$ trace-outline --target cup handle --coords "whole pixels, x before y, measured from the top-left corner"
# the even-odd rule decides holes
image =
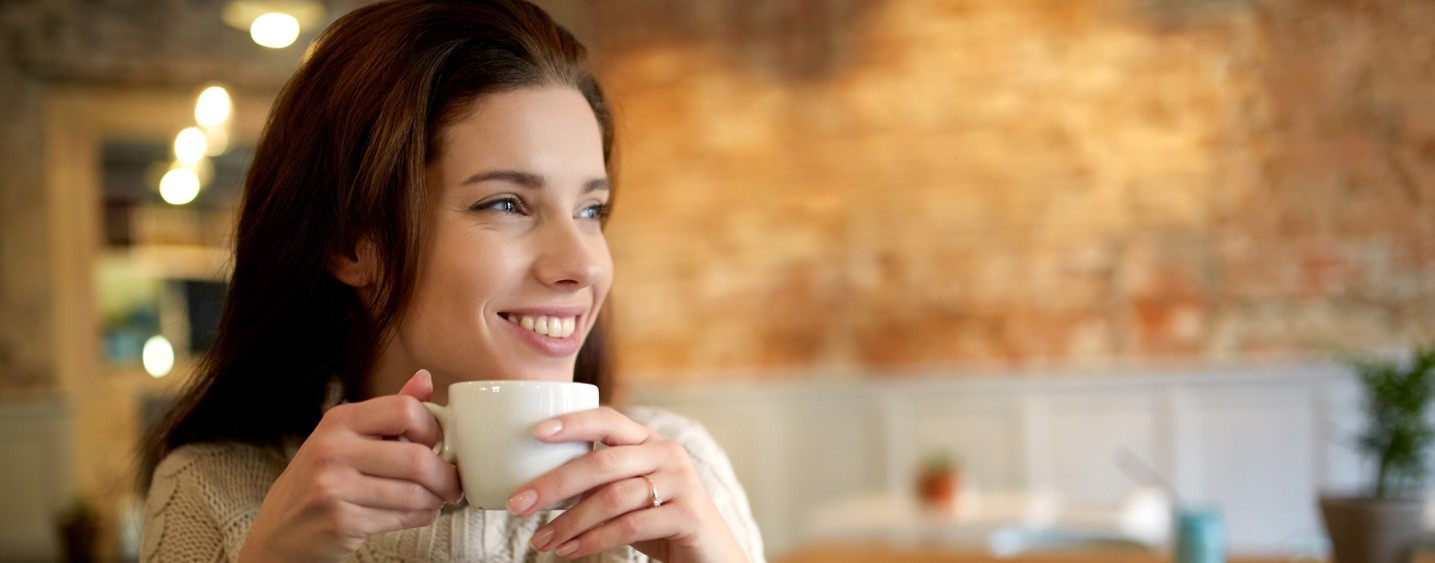
[[[434,444],[433,449],[434,453],[449,463],[455,463],[455,453],[451,437],[452,435],[448,428],[449,419],[447,407],[427,402],[422,402],[423,406],[432,414],[439,424],[441,432],[441,438]]]

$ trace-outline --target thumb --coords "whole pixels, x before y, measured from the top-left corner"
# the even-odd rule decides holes
[[[430,401],[433,394],[433,385],[431,373],[424,369],[420,369],[403,385],[398,394],[410,396],[415,398],[420,401]]]

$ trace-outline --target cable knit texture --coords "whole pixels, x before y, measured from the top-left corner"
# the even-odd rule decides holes
[[[270,449],[235,443],[188,444],[170,453],[157,467],[145,509],[143,561],[234,561],[266,493],[287,464],[288,458]],[[537,528],[556,517],[561,511],[542,512],[523,519],[502,511],[485,511],[465,506],[444,511],[433,525],[372,536],[349,560],[357,562],[465,561],[480,562],[566,562],[552,554],[533,551],[527,543]],[[700,424],[665,410],[641,406],[627,410],[627,416],[685,447],[710,495],[752,563],[764,562],[761,538],[744,491],[737,479],[725,453]],[[629,546],[582,558],[584,562],[633,563],[653,561]]]

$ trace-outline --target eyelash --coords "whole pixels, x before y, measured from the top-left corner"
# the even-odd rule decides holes
[[[470,210],[477,211],[495,211],[507,214],[515,213],[520,214],[526,214],[526,208],[521,199],[514,197],[506,197],[499,199],[480,203],[473,206]],[[591,211],[592,215],[579,217],[587,219],[605,220],[609,215],[611,208],[609,204],[596,204],[581,209],[580,214]],[[500,204],[505,208],[499,208]]]
[[[605,220],[609,215],[611,211],[611,206],[607,204],[596,204],[584,208],[580,213],[592,210],[593,214],[592,216],[584,217],[582,218],[591,219],[595,219],[601,221]]]

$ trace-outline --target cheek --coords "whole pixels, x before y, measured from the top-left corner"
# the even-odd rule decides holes
[[[450,298],[473,304],[480,304],[488,301],[498,292],[512,284],[514,272],[521,268],[519,257],[509,252],[484,252],[489,248],[475,248],[468,252],[450,256],[445,267],[448,272],[446,286],[442,291],[447,292]]]
[[[465,314],[477,314],[472,307],[484,305],[506,283],[511,271],[519,267],[519,257],[502,250],[503,246],[487,240],[479,233],[442,232],[422,266],[425,277],[420,289],[423,293],[419,300],[424,301],[429,311],[440,315]]]
[[[605,298],[613,283],[614,275],[614,264],[605,239],[600,240],[594,252],[597,257],[600,272],[598,278],[594,283],[594,288],[596,292],[595,298],[600,302]]]

